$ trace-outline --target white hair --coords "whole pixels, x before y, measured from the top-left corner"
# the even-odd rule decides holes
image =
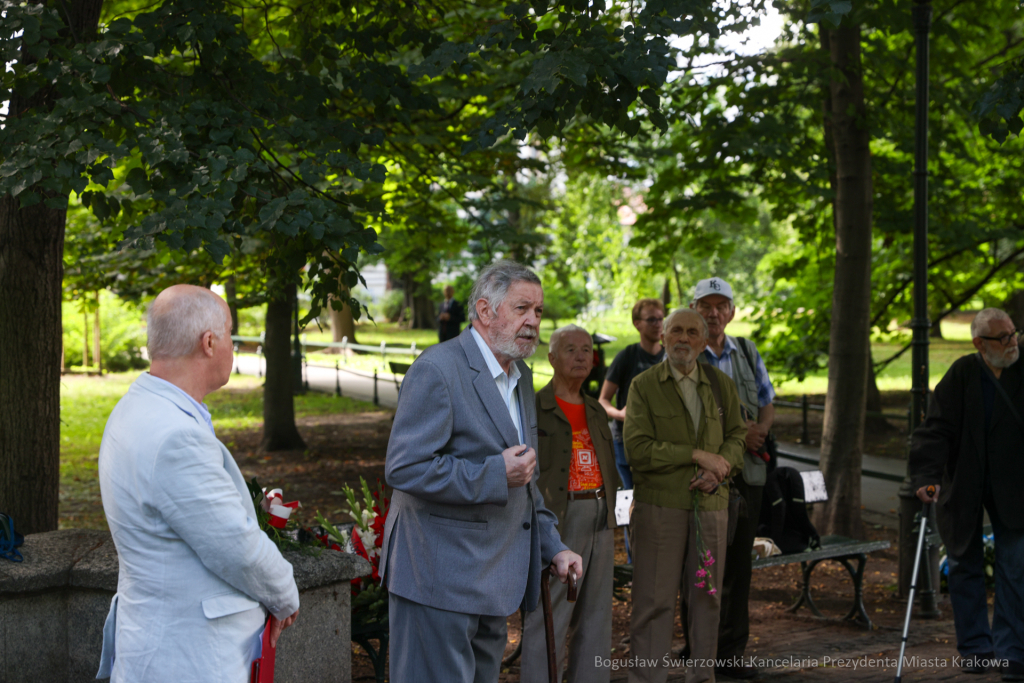
[[[971,324],[970,330],[972,338],[977,338],[991,331],[991,323],[997,320],[1011,320],[1009,315],[1003,310],[996,308],[985,308],[977,314]]]
[[[667,333],[673,319],[679,315],[686,313],[693,314],[700,320],[702,327],[705,340],[709,337],[709,329],[706,320],[698,313],[694,310],[689,308],[677,308],[668,314],[665,318],[663,324],[663,330]]]
[[[218,339],[222,337],[228,324],[229,317],[221,298],[207,289],[196,287],[161,298],[160,296],[149,306],[147,317],[147,351],[151,360],[173,359],[191,355],[199,345],[203,335],[209,331]]]
[[[482,271],[474,284],[468,305],[470,320],[478,320],[476,303],[481,300],[487,301],[491,309],[496,312],[499,307],[504,300],[512,284],[519,281],[523,281],[541,285],[541,281],[535,273],[527,267],[509,260],[499,260]]]
[[[583,328],[574,324],[569,324],[555,330],[551,335],[549,339],[549,353],[556,354],[563,336],[576,332],[581,332],[585,334],[590,338],[590,334]]]

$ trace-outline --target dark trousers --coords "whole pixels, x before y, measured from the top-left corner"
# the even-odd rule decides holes
[[[996,658],[1024,662],[1024,532],[1011,530],[1001,523],[994,506],[986,505],[992,522],[995,544],[995,584],[994,613],[991,628],[989,623],[982,528],[983,519],[980,508],[975,523],[975,531],[968,547],[962,556],[949,555],[949,591],[957,637],[957,648],[961,655],[968,656],[995,652]]]
[[[457,613],[426,606],[390,593],[389,598],[390,645],[390,680],[394,683],[496,683],[499,679],[502,659],[507,639],[506,617]]]
[[[721,588],[721,604],[717,650],[717,659],[739,658],[743,656],[749,637],[749,598],[752,573],[752,548],[758,525],[764,486],[752,486],[743,481],[741,474],[733,479],[731,485],[735,486],[745,500],[746,514],[738,520],[733,541],[727,548],[725,559],[724,575]],[[690,639],[687,630],[686,607],[682,604],[682,622],[687,644],[684,655],[688,656]]]

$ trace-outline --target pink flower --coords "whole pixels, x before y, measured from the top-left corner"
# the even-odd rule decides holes
[[[715,595],[717,592],[717,588],[711,588],[708,592],[709,595]]]
[[[696,570],[696,576],[699,578],[703,577],[707,575],[707,571],[701,568]]]
[[[705,584],[704,580],[700,582],[694,584],[694,585],[699,588],[704,588]]]

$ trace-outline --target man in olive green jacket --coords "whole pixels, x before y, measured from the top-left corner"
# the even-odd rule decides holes
[[[671,653],[675,601],[679,592],[688,609],[691,659],[686,662],[686,683],[714,681],[721,585],[727,540],[729,486],[727,478],[741,471],[746,432],[735,385],[726,374],[696,360],[707,344],[708,328],[702,316],[689,309],[677,309],[665,319],[663,337],[667,360],[634,378],[629,395],[624,430],[626,449],[634,478],[633,547],[634,572],[632,597],[630,682],[664,682],[667,677],[665,657]],[[717,406],[710,378],[713,373],[723,401]],[[697,539],[710,555],[701,558]]]
[[[610,679],[611,667],[599,665],[608,658],[611,646],[614,555],[614,496],[621,483],[616,465],[607,413],[598,401],[580,391],[594,364],[591,334],[574,324],[557,329],[550,337],[549,357],[554,373],[553,380],[536,395],[539,475],[536,483],[548,509],[558,517],[558,531],[565,546],[582,557],[584,577],[580,582],[577,603],[566,602],[567,585],[554,578],[550,582],[554,636],[560,681],[566,641],[569,636],[568,683],[601,683]],[[543,612],[539,609],[525,615],[520,683],[548,683],[548,674]]]

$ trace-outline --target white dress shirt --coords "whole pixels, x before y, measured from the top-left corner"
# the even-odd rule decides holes
[[[501,367],[495,355],[480,334],[474,328],[471,328],[471,333],[478,346],[510,415],[512,421],[515,426],[520,444],[525,444],[523,435],[518,402],[516,398],[516,390],[521,373],[515,362],[511,363],[511,372],[507,374]]]

